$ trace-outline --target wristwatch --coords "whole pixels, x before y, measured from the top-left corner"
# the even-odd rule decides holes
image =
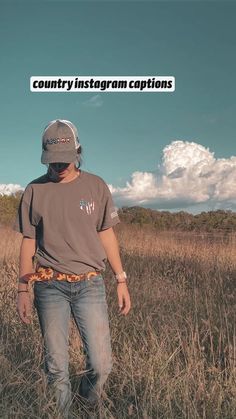
[[[122,279],[127,279],[127,276],[125,271],[124,271],[120,273],[115,275],[115,276],[117,280]]]

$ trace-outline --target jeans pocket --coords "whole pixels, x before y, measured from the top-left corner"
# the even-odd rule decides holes
[[[103,274],[99,274],[95,276],[92,276],[89,280],[90,283],[94,285],[104,285],[104,279],[102,275]]]
[[[34,286],[35,289],[40,289],[47,288],[53,285],[53,280],[45,280],[41,281],[35,281]]]

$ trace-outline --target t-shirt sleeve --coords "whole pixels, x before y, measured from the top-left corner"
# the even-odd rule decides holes
[[[101,202],[101,207],[99,213],[99,219],[97,225],[97,230],[98,232],[109,228],[114,226],[120,222],[116,207],[115,207],[111,193],[106,183],[104,181],[104,189],[103,198]]]
[[[21,233],[25,236],[31,238],[36,238],[36,226],[33,224],[32,219],[32,191],[30,187],[26,187],[26,188],[21,198],[18,210],[13,227],[13,231],[14,230]]]

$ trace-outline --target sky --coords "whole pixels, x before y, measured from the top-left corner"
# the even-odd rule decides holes
[[[117,207],[137,205],[158,210],[198,212],[220,209],[236,210],[236,151],[235,147],[236,115],[235,85],[236,63],[235,51],[236,43],[236,4],[232,1],[64,1],[55,0],[47,1],[1,1],[0,27],[1,77],[0,91],[2,104],[1,113],[0,193],[7,194],[26,187],[29,182],[45,173],[48,168],[40,163],[42,131],[49,121],[58,118],[70,120],[77,126],[83,151],[81,169],[102,177],[108,184]],[[30,92],[30,76],[170,76],[175,77],[175,92]]]

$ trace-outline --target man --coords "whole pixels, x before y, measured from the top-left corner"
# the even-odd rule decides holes
[[[15,229],[23,234],[20,252],[19,278],[17,309],[22,322],[29,324],[32,304],[28,290],[29,284],[34,282],[34,304],[37,311],[44,343],[45,369],[49,384],[53,384],[58,405],[64,417],[68,416],[71,399],[71,387],[68,371],[68,339],[69,321],[72,314],[82,339],[86,358],[86,373],[82,378],[79,391],[80,395],[92,403],[97,402],[101,397],[102,388],[112,368],[112,357],[105,287],[102,273],[105,269],[105,261],[108,260],[116,277],[118,302],[121,315],[127,315],[131,306],[129,293],[126,281],[126,274],[122,267],[117,240],[112,227],[120,221],[113,202],[109,188],[101,177],[80,169],[80,160],[81,148],[76,127],[68,120],[54,120],[47,125],[43,133],[41,162],[48,165],[48,172],[28,184],[21,199]],[[37,261],[35,274],[33,271],[32,259]]]

